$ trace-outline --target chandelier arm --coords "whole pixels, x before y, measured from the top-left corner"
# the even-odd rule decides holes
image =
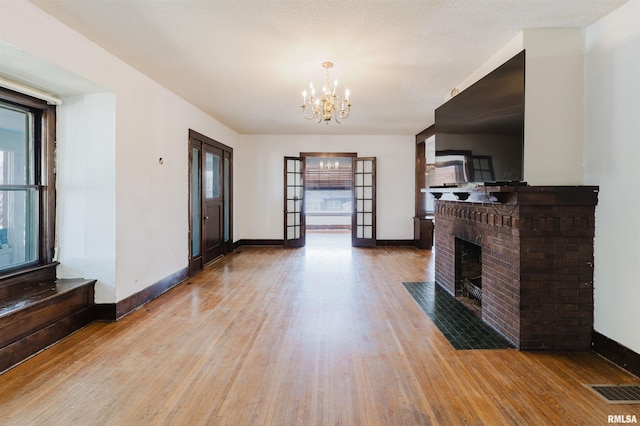
[[[311,119],[315,119],[317,113],[314,112],[311,116],[307,116],[306,111],[306,105],[302,105],[303,117],[309,120]],[[313,109],[312,107],[312,111],[313,113]]]
[[[341,119],[343,119],[343,120],[349,117],[350,113],[350,109],[349,109],[345,111],[344,110],[340,112]]]

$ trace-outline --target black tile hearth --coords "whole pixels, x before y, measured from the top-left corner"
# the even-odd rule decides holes
[[[459,301],[433,282],[402,282],[403,285],[456,350],[485,349],[504,349],[513,347],[509,342],[475,316]]]

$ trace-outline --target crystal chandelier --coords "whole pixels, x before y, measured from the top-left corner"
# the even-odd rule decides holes
[[[339,162],[337,161],[333,162],[329,161],[320,161],[319,165],[319,169],[329,171],[334,170],[338,170],[339,168]]]
[[[308,96],[306,89],[303,93],[302,114],[307,119],[313,119],[318,123],[324,121],[327,125],[333,116],[338,125],[350,115],[350,109],[349,90],[346,88],[344,99],[340,100],[336,93],[336,88],[338,81],[334,80],[333,84],[330,82],[329,71],[333,66],[333,62],[325,62],[321,65],[325,68],[326,76],[326,81],[323,87],[321,97],[316,97],[316,91],[312,82],[310,85],[310,96]],[[310,107],[311,116],[307,115],[306,111],[306,107]]]

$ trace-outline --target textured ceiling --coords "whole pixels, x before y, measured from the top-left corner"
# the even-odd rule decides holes
[[[433,122],[433,110],[442,104],[447,93],[523,29],[545,27],[585,27],[625,2],[621,0],[364,0],[357,1],[240,0],[30,0],[36,5],[238,132],[245,134],[416,134]],[[301,117],[302,92],[312,80],[319,87],[324,79],[323,61],[334,61],[333,78],[351,91],[352,115],[342,124],[317,124]]]

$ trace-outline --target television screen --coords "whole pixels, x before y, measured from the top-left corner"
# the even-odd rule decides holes
[[[449,100],[435,111],[435,186],[457,185],[466,183],[517,182],[523,180],[524,128],[525,51],[522,51],[486,76]]]

